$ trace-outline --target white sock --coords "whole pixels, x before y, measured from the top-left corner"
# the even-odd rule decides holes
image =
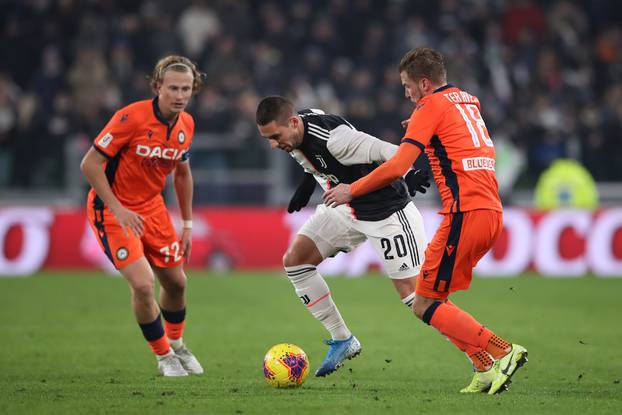
[[[159,360],[161,360],[172,355],[174,355],[174,352],[172,348],[170,348],[168,352],[166,354],[162,355],[156,355],[156,358]]]
[[[409,295],[401,300],[409,309],[411,309],[415,299],[415,292],[414,292]]]
[[[183,345],[183,338],[181,337],[177,339],[172,339],[168,338],[170,346],[171,346],[173,350],[177,350],[181,348]]]
[[[330,290],[324,279],[317,271],[315,266],[310,264],[305,264],[291,267],[284,267],[288,277],[294,286],[296,293],[307,308],[316,319],[320,321],[329,332],[333,340],[344,340],[349,338],[351,334],[331,297]]]

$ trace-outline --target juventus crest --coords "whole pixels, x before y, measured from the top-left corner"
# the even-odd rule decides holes
[[[327,166],[326,162],[324,160],[321,155],[317,155],[316,153],[315,157],[320,163],[321,167],[325,169]]]

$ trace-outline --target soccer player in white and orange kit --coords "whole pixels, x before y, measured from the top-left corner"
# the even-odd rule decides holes
[[[165,376],[183,376],[203,373],[203,369],[196,358],[185,346],[182,337],[185,325],[186,307],[185,299],[186,279],[182,264],[190,258],[191,244],[193,182],[189,162],[189,150],[193,139],[194,123],[192,116],[184,111],[191,97],[202,85],[202,76],[191,61],[185,57],[172,55],[160,60],[154,68],[151,83],[156,97],[133,103],[117,111],[94,141],[93,145],[82,160],[81,169],[92,188],[88,195],[87,208],[88,219],[102,249],[114,265],[129,283],[134,314],[144,336],[157,359],[160,372]],[[161,194],[165,186],[167,175],[172,174],[183,222],[181,239],[177,236]],[[154,300],[154,272],[161,284],[159,304]]]
[[[462,389],[463,393],[486,392],[493,394],[503,392],[510,384],[512,375],[527,361],[527,350],[522,346],[508,342],[494,333],[450,301],[448,297],[452,292],[468,289],[471,281],[473,267],[492,247],[502,229],[502,209],[495,172],[495,153],[494,146],[480,113],[480,102],[476,97],[447,83],[443,56],[432,48],[417,48],[407,53],[402,59],[399,69],[406,96],[415,104],[405,135],[394,157],[367,175],[349,185],[342,184],[325,192],[324,201],[329,206],[337,206],[375,190],[399,178],[408,170],[423,151],[428,155],[434,179],[441,195],[443,220],[425,252],[424,263],[417,279],[416,293],[413,309],[416,316],[438,330],[470,357],[476,372],[470,385]]]

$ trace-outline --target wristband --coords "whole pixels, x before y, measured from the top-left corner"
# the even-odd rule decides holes
[[[182,220],[182,228],[185,229],[192,229],[192,220]]]

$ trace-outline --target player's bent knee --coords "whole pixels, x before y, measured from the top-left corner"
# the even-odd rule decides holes
[[[160,283],[162,288],[167,291],[168,294],[183,294],[186,288],[187,282],[187,278],[181,266],[178,266],[170,268],[156,268],[156,274]]]
[[[305,235],[298,235],[296,238],[288,248],[283,257],[283,267],[293,267],[307,264],[318,265],[323,259],[322,255],[316,245],[315,242]]]
[[[291,267],[301,265],[305,263],[304,260],[303,256],[299,254],[297,250],[294,250],[290,248],[286,252],[283,257],[283,266],[286,267]]]
[[[423,319],[423,315],[425,312],[426,307],[420,305],[415,302],[413,305],[413,311],[416,316],[421,320]]]
[[[437,300],[417,295],[413,304],[413,312],[419,319],[424,320],[424,316],[429,307],[435,303]]]
[[[181,291],[183,292],[186,288],[187,280],[184,274],[180,273],[179,275],[175,275],[171,278],[167,279],[165,283],[168,290]]]
[[[183,296],[186,290],[186,286],[185,282],[173,281],[168,281],[165,283],[160,283],[162,290],[166,291],[166,293],[169,297],[176,298]]]
[[[185,291],[187,284],[187,278],[186,280],[185,276],[174,282],[176,288],[180,291]]]
[[[179,295],[183,294],[186,288],[186,280],[184,279],[177,279],[168,281],[164,284],[162,284],[162,287],[166,290],[168,294],[173,295]]]
[[[288,267],[293,265],[290,265],[292,259],[289,250],[283,255],[282,259],[282,263],[283,267]]]
[[[416,288],[416,276],[411,277],[403,278],[398,279],[394,278],[393,277],[392,281],[398,293],[402,299],[414,295]]]
[[[152,281],[146,282],[136,283],[131,286],[132,290],[133,296],[137,299],[141,301],[152,301],[154,294],[154,286]]]

